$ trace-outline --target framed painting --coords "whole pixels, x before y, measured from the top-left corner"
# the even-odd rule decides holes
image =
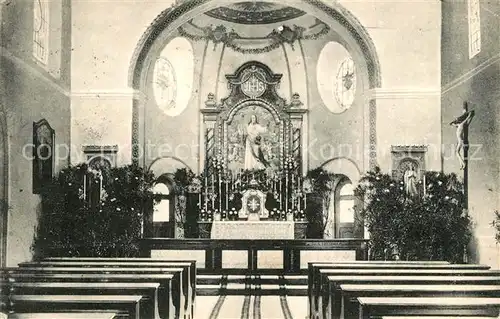
[[[33,155],[33,194],[39,194],[44,185],[46,185],[51,182],[54,170],[54,156],[55,132],[45,118],[41,120],[33,123]]]

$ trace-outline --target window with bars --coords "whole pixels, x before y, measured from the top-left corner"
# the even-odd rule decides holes
[[[480,0],[468,0],[468,16],[469,38],[469,58],[472,58],[478,54],[481,50],[481,34],[480,11]]]
[[[48,64],[49,38],[49,4],[48,0],[34,0],[33,31],[33,57],[44,65]]]

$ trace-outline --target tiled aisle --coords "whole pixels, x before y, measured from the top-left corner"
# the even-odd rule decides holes
[[[307,315],[307,297],[299,296],[284,296],[266,295],[262,296],[258,295],[245,296],[239,295],[229,295],[227,296],[197,296],[196,301],[196,313],[195,319],[304,319]]]

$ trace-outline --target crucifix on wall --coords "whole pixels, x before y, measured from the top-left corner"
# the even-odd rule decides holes
[[[464,102],[462,114],[449,124],[456,127],[456,139],[457,137],[456,154],[460,163],[460,167],[464,172],[464,192],[466,204],[468,201],[468,164],[469,160],[468,156],[469,146],[469,141],[468,136],[469,130],[469,126],[475,114],[474,110],[469,111],[467,102]]]

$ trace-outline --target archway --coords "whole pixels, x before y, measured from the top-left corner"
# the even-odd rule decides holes
[[[159,53],[167,38],[181,25],[201,14],[224,4],[241,2],[241,0],[200,0],[196,1],[186,1],[165,10],[158,15],[144,33],[138,43],[130,62],[128,83],[130,87],[141,92],[146,92],[147,77],[150,65],[154,65],[153,60]],[[379,61],[374,44],[367,31],[352,13],[337,2],[327,3],[316,0],[301,0],[286,4],[315,16],[326,24],[332,29],[341,30],[350,46],[353,50],[364,76],[363,81],[367,90],[381,87],[381,74]],[[366,119],[364,131],[366,143],[369,148],[370,152],[365,155],[363,170],[376,166],[376,100],[364,101]],[[132,118],[132,148],[132,159],[136,162],[146,157],[140,153],[143,152],[145,136],[141,136],[142,132],[140,124],[144,116],[144,101],[139,98],[134,103]],[[280,4],[282,0],[270,0],[267,2]]]

